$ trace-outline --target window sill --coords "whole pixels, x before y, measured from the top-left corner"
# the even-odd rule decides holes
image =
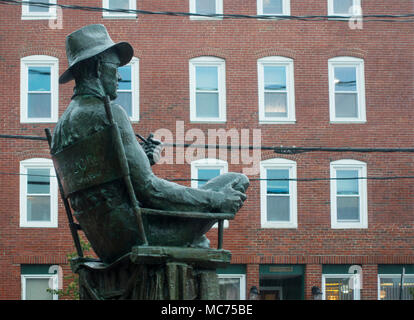
[[[137,17],[137,15],[135,14],[131,15],[116,15],[102,16],[103,19],[136,19]]]
[[[55,15],[41,15],[43,16],[35,15],[24,15],[26,16],[21,16],[21,20],[56,20],[57,18],[57,16]]]
[[[367,120],[330,120],[330,123],[333,124],[363,124],[367,123]]]
[[[260,119],[259,124],[296,124],[296,120],[288,120],[284,121],[280,120],[261,120]]]
[[[263,223],[262,221],[261,228],[266,229],[297,229],[297,227],[298,227],[296,223],[279,223],[269,222]]]

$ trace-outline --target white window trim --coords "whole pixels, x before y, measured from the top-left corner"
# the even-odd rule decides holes
[[[332,179],[330,184],[331,202],[331,228],[336,229],[349,229],[356,228],[363,229],[368,228],[367,188],[367,179],[358,179],[359,194],[360,200],[360,221],[353,222],[349,221],[342,222],[337,220],[337,189],[336,170],[341,169],[358,170],[358,177],[367,177],[367,167],[366,163],[360,161],[354,160],[345,159],[331,162],[330,167],[330,178]]]
[[[50,6],[48,12],[30,12],[29,9],[29,5],[22,4],[22,14],[21,19],[24,20],[40,20],[44,19],[47,20],[52,19],[56,19],[57,17],[57,13],[56,6]],[[57,4],[56,0],[49,0],[50,5],[51,4]]]
[[[285,169],[289,170],[289,179],[297,179],[297,166],[295,161],[284,159],[278,158],[273,159],[265,160],[260,163],[260,188],[261,210],[261,228],[298,228],[297,217],[297,182],[294,180],[289,181],[290,209],[290,221],[284,222],[267,221],[267,169]]]
[[[354,283],[353,284],[353,290],[354,300],[360,300],[360,296],[361,280],[360,274],[355,273],[357,274],[323,274],[322,277],[322,300],[326,300],[326,289],[325,287],[327,278],[353,278]]]
[[[329,84],[329,95],[330,117],[330,123],[366,123],[366,110],[365,91],[364,60],[359,58],[351,57],[336,57],[328,60]],[[358,115],[356,118],[352,118],[336,117],[335,112],[335,84],[334,67],[348,67],[352,66],[356,68],[357,93],[358,97],[357,99],[358,103]]]
[[[274,14],[267,14],[263,13],[263,1],[265,0],[257,0],[257,15],[261,15],[265,16],[272,15],[290,15],[290,0],[282,0],[283,11],[282,13]],[[267,20],[269,19],[265,19],[263,20]]]
[[[137,13],[129,13],[115,12],[103,11],[102,17],[104,18],[111,19],[133,19],[137,17]],[[136,10],[136,0],[129,0],[129,9],[132,10]],[[103,0],[103,5],[102,3],[103,8],[105,8],[109,9],[109,0]]]
[[[20,162],[20,227],[50,228],[58,228],[58,189],[57,180],[55,176],[55,172],[52,160],[48,159],[38,158],[32,158]],[[27,221],[27,168],[42,168],[49,169],[51,177],[50,180],[50,203],[51,221]]]
[[[359,8],[361,8],[361,0],[353,0],[352,9],[350,12],[346,14],[342,13],[335,13],[334,10],[334,0],[329,0],[327,1],[328,9],[328,16],[350,17],[354,16],[359,15],[361,11]]]
[[[133,57],[128,65],[132,66],[131,67],[131,96],[132,100],[131,104],[132,110],[132,115],[129,119],[134,122],[138,122],[140,120],[139,99],[139,59],[135,57]],[[117,91],[122,92],[122,89]]]
[[[380,282],[381,278],[395,278],[401,281],[401,274],[378,274],[377,289],[377,299],[380,300],[381,300],[380,293],[381,295],[381,284]],[[414,274],[405,274],[404,277],[407,277],[414,278]]]
[[[53,287],[50,289],[55,290],[57,290],[58,286],[58,275],[56,274],[24,274],[26,275],[21,275],[21,296],[22,300],[26,300],[26,283],[27,279],[51,279],[53,280],[48,282],[51,283]],[[51,295],[53,296],[53,300],[58,300],[58,296],[55,292]]]
[[[204,56],[195,58],[189,60],[189,73],[190,95],[190,121],[193,122],[222,123],[226,122],[226,87],[225,78],[226,80],[225,71],[225,60],[220,58]],[[196,116],[196,66],[214,66],[218,67],[218,78],[219,110],[219,117],[215,118],[201,118]]]
[[[218,274],[218,278],[220,279],[221,277],[222,279],[229,278],[236,278],[240,279],[240,300],[246,300],[246,275],[244,274]]]
[[[190,18],[190,20],[222,20],[222,17],[217,17],[199,16],[195,16],[191,15]],[[223,0],[215,0],[216,10],[215,14],[222,15],[223,13]],[[198,0],[189,0],[189,12],[192,13],[197,13],[196,10],[196,1]]]
[[[59,97],[58,88],[59,61],[58,58],[44,55],[34,55],[21,58],[21,65],[20,94],[20,123],[52,123],[58,121],[58,101]],[[51,67],[51,118],[29,118],[27,114],[28,112],[28,70],[30,66]]]
[[[220,171],[220,175],[228,172],[228,165],[227,161],[222,160],[218,159],[209,158],[205,158],[203,159],[199,159],[191,162],[191,187],[194,188],[198,188],[198,169],[219,169]],[[223,224],[224,228],[228,228],[230,222],[226,219]],[[215,223],[212,228],[217,228],[219,224]]]
[[[259,108],[259,123],[264,124],[291,124],[296,122],[295,109],[295,99],[294,76],[294,66],[293,59],[288,58],[279,56],[271,56],[259,59],[258,59],[257,63],[258,67],[258,90],[259,94],[258,98]],[[286,69],[287,111],[288,115],[287,117],[265,117],[264,80],[264,66],[284,66]]]

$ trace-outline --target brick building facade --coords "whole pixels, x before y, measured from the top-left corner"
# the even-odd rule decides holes
[[[134,48],[135,64],[123,71],[133,79],[125,88],[135,132],[145,136],[152,132],[170,132],[174,142],[191,143],[203,133],[207,145],[209,131],[223,129],[224,133],[236,132],[237,145],[252,145],[254,132],[259,133],[261,146],[384,148],[408,148],[413,146],[414,47],[412,23],[368,21],[353,29],[347,21],[332,19],[320,21],[246,19],[198,19],[185,16],[151,15],[114,16],[109,13],[65,9],[25,10],[21,5],[0,4],[0,73],[2,78],[0,101],[0,135],[44,136],[44,128],[52,128],[70,101],[74,83],[57,86],[57,77],[66,69],[65,36],[88,23],[103,23],[114,41],[128,41]],[[220,273],[224,291],[237,286],[236,298],[248,298],[250,289],[256,285],[263,299],[312,299],[311,288],[318,285],[325,299],[367,299],[391,298],[392,290],[398,290],[402,267],[406,274],[405,298],[410,298],[410,287],[414,286],[414,188],[412,179],[371,179],[337,180],[329,178],[414,176],[413,153],[313,152],[294,154],[280,154],[264,149],[259,154],[256,170],[250,170],[248,175],[251,180],[246,203],[224,232],[224,247],[232,252],[232,265]],[[0,138],[0,299],[29,299],[30,280],[42,279],[53,265],[62,266],[64,275],[69,273],[66,255],[74,249],[62,202],[53,191],[53,177],[48,182],[48,190],[33,191],[31,187],[37,173],[48,172],[49,149],[46,141],[9,138]],[[182,12],[216,9],[218,13],[253,15],[262,13],[285,14],[295,16],[336,15],[344,11],[336,1],[326,0],[310,1],[298,0],[265,2],[259,1],[212,1],[212,7],[198,5],[196,1],[143,1],[118,1],[139,10]],[[164,179],[188,179],[180,184],[188,184],[204,172],[187,161],[178,162],[189,149],[174,148],[173,163],[154,165],[154,172]],[[409,1],[391,1],[362,1],[362,13],[371,15],[412,13],[413,9]],[[203,158],[220,158],[229,172],[240,172],[253,166],[248,160],[212,149]],[[46,217],[32,218],[25,204],[32,200],[34,210],[51,203],[57,197],[56,213],[52,203]],[[89,0],[87,6],[112,7],[111,1]],[[51,104],[37,109],[35,99],[45,98]],[[216,242],[216,229],[208,233],[212,247]],[[208,104],[207,94],[215,100],[202,112],[200,107]],[[271,177],[292,179],[273,184]],[[35,85],[43,82],[45,69],[49,86]],[[247,140],[241,140],[241,131],[247,132]],[[218,162],[206,167],[216,169]],[[209,90],[203,91],[202,82]],[[360,1],[343,1],[356,4]]]

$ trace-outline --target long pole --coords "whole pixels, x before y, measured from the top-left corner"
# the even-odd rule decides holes
[[[400,288],[399,296],[399,300],[402,300],[403,296],[403,291],[404,281],[405,271],[405,267],[403,267],[401,275]]]

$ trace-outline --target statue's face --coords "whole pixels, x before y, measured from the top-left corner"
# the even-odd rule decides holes
[[[110,51],[102,54],[100,67],[100,77],[103,88],[108,96],[109,95],[110,99],[113,100],[117,98],[118,81],[121,80],[120,74],[118,72],[118,68],[120,64],[120,61],[117,54]]]

